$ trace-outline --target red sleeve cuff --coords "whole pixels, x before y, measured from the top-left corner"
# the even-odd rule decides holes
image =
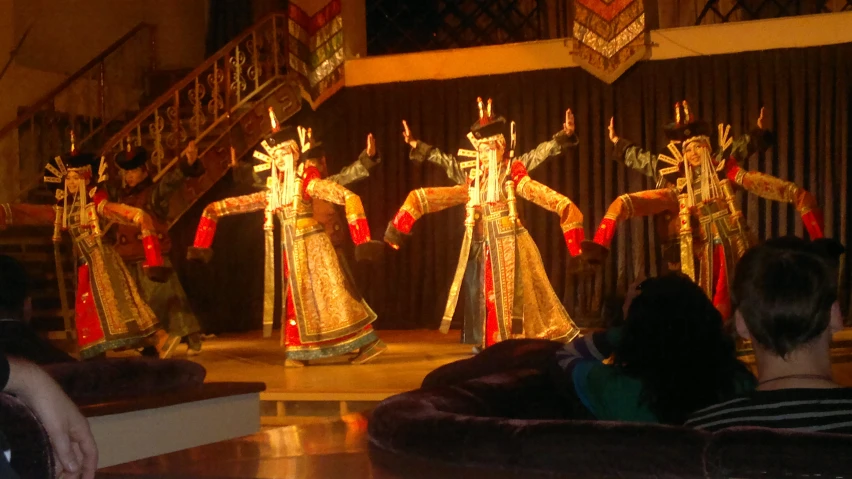
[[[732,156],[727,159],[725,167],[726,171],[726,176],[731,182],[736,183],[736,178],[737,174],[741,169],[738,164],[737,160]]]
[[[306,201],[310,199],[307,189],[312,181],[321,179],[322,175],[317,168],[313,166],[309,166],[303,171],[302,192],[303,197]]]
[[[824,221],[822,211],[815,209],[809,211],[802,216],[802,220],[811,240],[819,239],[824,237]]]
[[[515,185],[518,185],[523,178],[528,176],[527,170],[524,166],[520,161],[514,161],[511,166],[511,175]]]
[[[370,230],[366,218],[359,218],[349,223],[350,232],[353,242],[357,245],[363,244],[371,240]]]
[[[217,223],[206,216],[202,216],[197,229],[193,246],[197,248],[210,248],[215,234]]]
[[[404,210],[399,210],[395,216],[392,222],[393,225],[396,229],[405,234],[410,234],[412,228],[416,220],[411,214]]]
[[[152,234],[144,237],[142,239],[143,246],[146,260],[146,266],[153,267],[163,266],[164,262],[162,257],[161,248],[157,236]]]

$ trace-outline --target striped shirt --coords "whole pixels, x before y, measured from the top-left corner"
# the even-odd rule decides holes
[[[699,410],[686,422],[685,426],[712,431],[736,426],[753,426],[804,431],[852,434],[852,388],[818,389],[806,388],[754,391],[748,395]]]

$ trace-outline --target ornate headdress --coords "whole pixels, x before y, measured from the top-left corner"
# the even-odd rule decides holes
[[[670,141],[681,143],[685,145],[693,141],[702,140],[709,142],[709,138],[712,133],[712,127],[708,122],[698,119],[690,110],[687,102],[685,100],[681,103],[675,103],[675,121],[664,126],[664,130],[667,137]]]
[[[86,197],[93,197],[97,190],[97,186],[88,187],[93,178],[97,178],[95,185],[106,180],[106,164],[103,157],[98,157],[90,153],[82,153],[76,148],[74,131],[70,133],[71,148],[69,154],[54,157],[45,166],[44,182],[57,185],[62,184],[62,188],[56,188],[56,199],[63,202],[63,226],[67,228],[67,203],[68,191],[66,179],[69,172],[77,172],[82,180],[78,194],[81,204],[81,210],[85,210],[86,204]],[[82,221],[86,221],[85,215],[81,215]]]
[[[477,105],[480,117],[472,126],[467,136],[475,150],[468,150],[460,149],[458,153],[461,157],[476,158],[473,162],[463,162],[461,167],[472,167],[476,165],[476,161],[483,163],[487,161],[491,172],[488,177],[488,181],[486,198],[489,202],[498,200],[501,185],[499,176],[495,172],[499,171],[498,160],[494,151],[490,151],[486,158],[482,158],[479,149],[481,143],[493,141],[501,141],[507,146],[509,158],[513,158],[516,139],[515,122],[508,123],[503,116],[494,117],[491,98],[487,102],[487,106],[483,105],[482,97],[477,97]],[[475,176],[478,182],[478,171],[473,171]]]
[[[675,103],[675,121],[663,127],[669,142],[666,148],[671,155],[661,154],[657,156],[661,162],[659,174],[670,182],[676,185],[679,190],[685,187],[691,200],[694,204],[693,179],[692,167],[684,160],[683,150],[690,144],[696,141],[707,142],[708,148],[703,154],[702,163],[702,170],[706,173],[702,174],[702,198],[706,199],[720,194],[718,172],[724,168],[725,162],[724,154],[714,158],[709,149],[712,128],[708,122],[699,119],[691,113],[687,102]],[[718,141],[722,152],[732,145],[729,125],[718,124]]]
[[[272,107],[269,107],[270,122],[272,127],[272,134],[270,138],[261,142],[261,149],[255,150],[253,154],[254,158],[262,162],[254,167],[254,171],[258,173],[269,170],[271,174],[267,181],[267,186],[270,190],[270,204],[275,208],[286,202],[295,195],[294,189],[297,181],[296,177],[298,173],[296,163],[299,152],[305,151],[309,131],[300,126],[282,128],[278,122]],[[292,153],[292,160],[287,163],[280,172],[274,159],[279,155],[287,154]],[[284,182],[277,180],[282,172],[284,176]]]
[[[503,116],[495,116],[492,108],[493,104],[492,99],[488,99],[486,104],[484,104],[482,98],[478,96],[477,101],[477,105],[479,113],[479,119],[471,126],[470,131],[471,140],[475,148],[481,141],[491,141],[497,139],[502,139],[508,147],[510,157],[514,156],[515,139],[514,128],[514,122],[509,123]]]

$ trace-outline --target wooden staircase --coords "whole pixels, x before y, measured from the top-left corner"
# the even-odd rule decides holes
[[[195,140],[205,172],[201,177],[188,180],[173,197],[170,208],[169,225],[173,224],[193,203],[228,171],[230,163],[230,148],[234,148],[238,157],[248,154],[270,131],[268,108],[272,107],[281,122],[285,121],[301,109],[303,92],[301,80],[288,70],[288,15],[277,13],[266,16],[161,94],[101,146],[100,153],[110,160],[129,144],[145,147],[151,156],[148,169],[157,180],[175,166],[191,140]]]
[[[47,160],[70,149],[69,132],[74,131],[78,139],[77,148],[98,152],[106,158],[115,179],[114,156],[129,144],[145,147],[151,156],[149,170],[156,181],[175,166],[191,140],[195,139],[205,174],[187,181],[173,197],[169,217],[170,226],[229,170],[231,147],[239,158],[251,152],[271,131],[268,108],[273,107],[279,121],[284,122],[300,110],[303,98],[311,100],[304,75],[289,71],[291,61],[289,23],[287,13],[275,13],[266,16],[192,71],[157,71],[152,57],[133,84],[142,86],[129,108],[107,108],[106,92],[116,88],[103,85],[104,72],[109,59],[153,27],[141,23],[126,35],[9,124],[0,129],[0,146],[17,139],[14,158],[0,153],[0,161],[18,161],[23,165],[19,191],[14,196],[19,201],[46,204],[55,202],[52,190],[41,183],[42,171]],[[72,245],[66,236],[59,249],[65,272],[62,278],[57,278],[52,239],[52,228],[10,229],[0,233],[0,253],[15,256],[24,262],[34,281],[35,324],[40,330],[65,331],[67,337],[73,337],[73,319],[62,312],[59,290],[65,288],[73,315],[74,270],[71,258]],[[98,109],[86,115],[56,110],[57,100],[81,82],[98,81],[100,86]]]

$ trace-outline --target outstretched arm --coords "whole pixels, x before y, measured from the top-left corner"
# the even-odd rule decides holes
[[[793,204],[800,215],[811,239],[817,239],[824,237],[824,222],[822,213],[814,196],[809,192],[794,183],[766,174],[758,172],[750,172],[739,166],[736,160],[732,157],[726,161],[726,174],[728,179],[748,191],[766,199]]]
[[[626,166],[639,172],[648,177],[652,178],[656,181],[659,181],[659,175],[657,169],[657,165],[658,157],[655,155],[634,145],[631,141],[618,137],[615,132],[614,125],[614,118],[612,118],[608,127],[610,141],[614,144],[613,154],[613,158]]]
[[[375,140],[371,132],[367,138],[367,148],[361,152],[357,160],[353,163],[343,168],[339,173],[326,177],[325,180],[333,182],[343,186],[356,182],[368,177],[371,169],[381,162],[381,157],[378,153],[375,146]]]
[[[773,145],[774,141],[774,136],[770,130],[766,128],[765,109],[761,108],[759,117],[757,121],[756,127],[747,134],[742,135],[732,142],[730,156],[734,157],[737,162],[745,162],[749,157],[755,153],[763,153]]]
[[[47,205],[18,204],[8,203],[4,203],[0,205],[0,229],[10,226],[46,225],[50,225],[54,224],[56,213],[53,206]]]
[[[584,240],[583,215],[577,206],[565,196],[530,178],[522,163],[516,160],[512,165],[511,172],[519,196],[559,215],[561,228],[569,251],[572,256],[580,255],[581,251],[580,243]]]
[[[551,140],[541,143],[533,150],[518,157],[516,160],[521,162],[528,171],[530,171],[537,167],[547,159],[561,154],[568,148],[575,147],[580,143],[575,133],[574,120],[573,114],[569,108],[565,115],[565,122],[562,129],[558,133],[554,134]]]
[[[426,214],[440,211],[450,207],[465,204],[468,200],[468,187],[465,183],[457,186],[447,187],[423,188],[412,191],[407,197],[403,205],[394,217],[385,233],[385,242],[395,249],[399,249],[404,237],[409,235],[416,221]]]
[[[415,139],[412,135],[406,121],[403,120],[403,133],[404,141],[410,145],[412,149],[408,157],[419,164],[425,161],[435,164],[444,170],[450,180],[459,185],[466,184],[467,177],[461,168],[457,159],[452,155],[444,153],[439,149],[419,140]]]
[[[209,204],[204,210],[197,229],[193,248],[210,248],[214,237],[217,223],[221,217],[252,212],[261,210],[265,208],[267,204],[267,192],[263,191],[247,195],[228,198]]]

